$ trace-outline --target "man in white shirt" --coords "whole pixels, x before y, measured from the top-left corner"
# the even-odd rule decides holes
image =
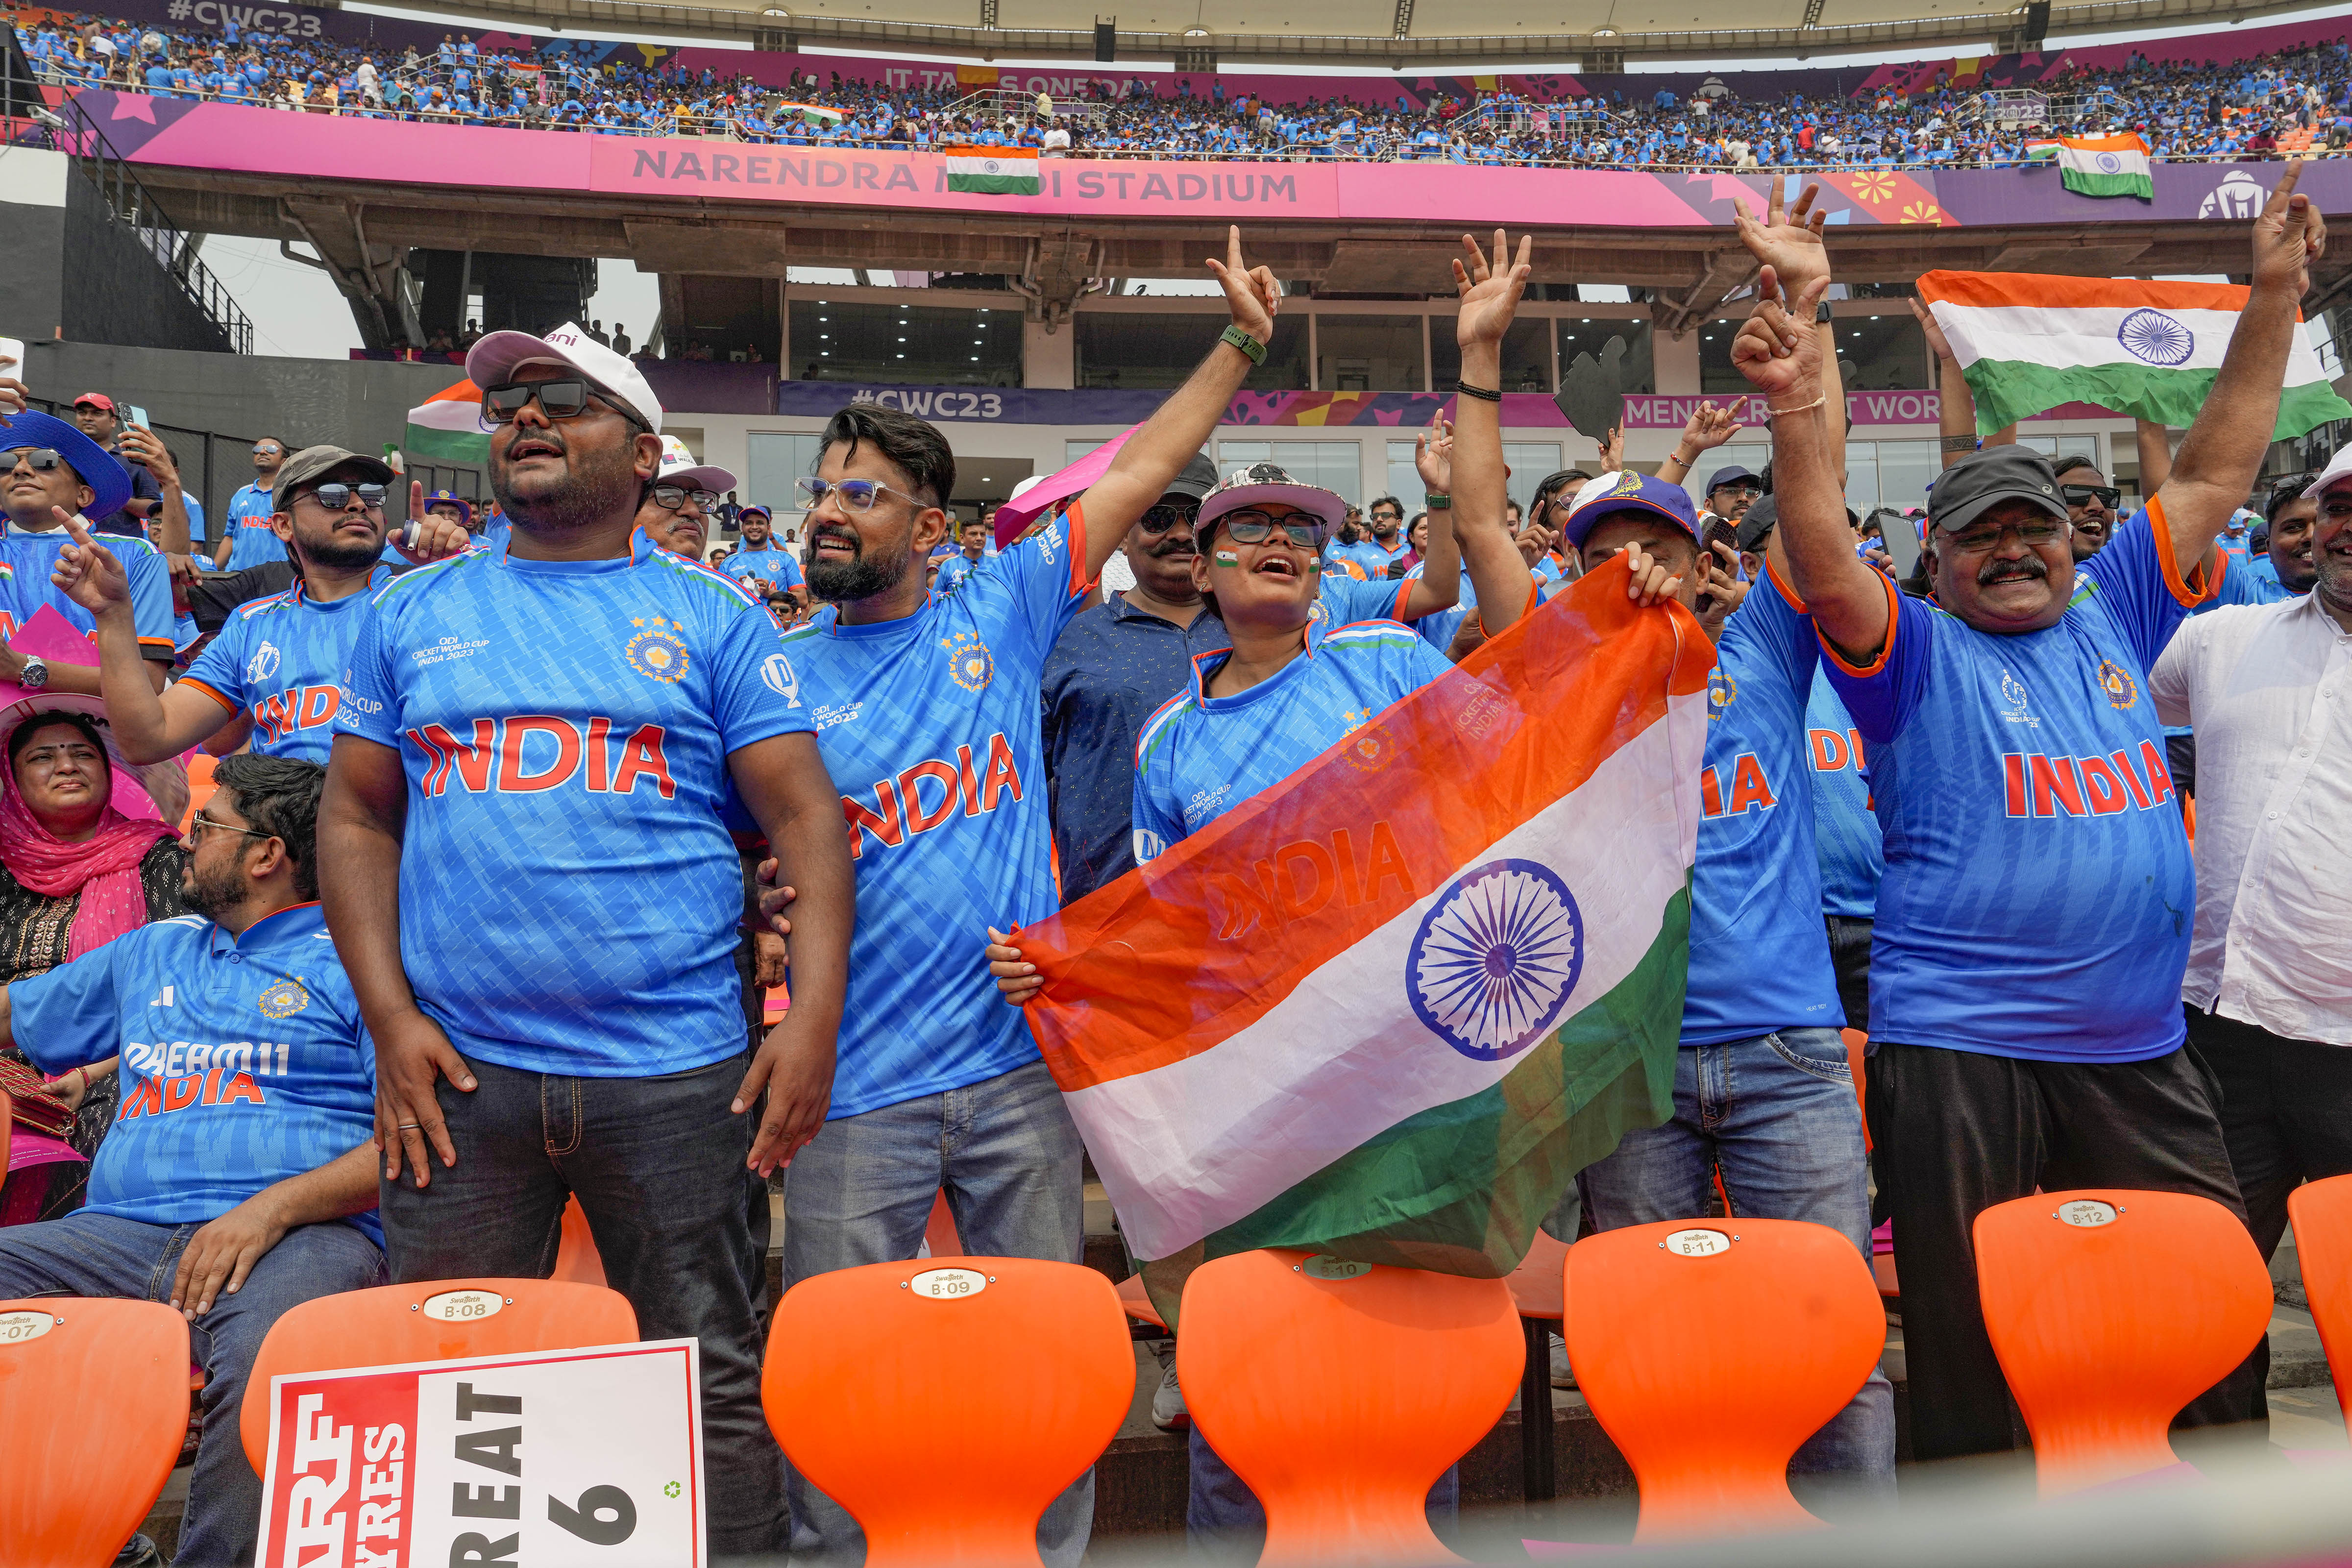
[[[1069,153],[1071,138],[1068,131],[1059,123],[1055,123],[1044,133],[1041,153],[1042,157],[1066,157]]]
[[[364,104],[373,108],[382,108],[383,97],[379,74],[371,58],[364,58],[353,75]]]
[[[2309,594],[2273,604],[2222,606],[2187,620],[2150,673],[2150,693],[2165,723],[2195,725],[2199,746],[2197,910],[2183,991],[2189,1046],[2219,1082],[2223,1134],[2255,1238],[2267,1259],[2283,1237],[2288,1195],[2299,1183],[2352,1172],[2352,447],[2344,449],[2305,493],[2318,502],[2312,543],[2317,578]]]

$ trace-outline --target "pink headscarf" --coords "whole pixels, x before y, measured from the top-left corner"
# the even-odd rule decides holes
[[[161,821],[128,818],[110,804],[104,807],[93,837],[78,843],[59,839],[46,828],[23,799],[15,783],[13,766],[0,767],[0,860],[24,887],[44,897],[82,896],[68,934],[68,960],[74,959],[146,922],[147,910],[139,865],[157,841],[178,835],[173,826]]]

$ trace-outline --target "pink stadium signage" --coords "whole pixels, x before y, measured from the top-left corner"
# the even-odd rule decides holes
[[[1624,399],[1624,429],[1681,429],[1703,402],[1733,407],[1743,423],[1761,427],[1765,421],[1762,401],[1750,395],[1628,395]],[[1850,420],[1857,426],[1936,425],[1941,416],[1940,394],[1933,390],[1885,390],[1848,393],[1846,400]],[[2116,417],[2108,411],[2087,404],[2072,403],[2046,411],[2039,419],[2102,419]]]

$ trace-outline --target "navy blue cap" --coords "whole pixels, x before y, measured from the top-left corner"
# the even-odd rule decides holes
[[[132,480],[122,464],[73,424],[39,412],[27,410],[0,420],[0,452],[24,447],[54,448],[95,495],[83,515],[95,522],[122,509],[133,493]]]
[[[1710,496],[1714,490],[1726,485],[1744,481],[1761,484],[1757,475],[1742,467],[1733,465],[1717,470],[1707,481],[1706,490]]]
[[[1700,536],[1696,510],[1686,490],[1681,486],[1630,469],[1593,480],[1580,490],[1563,530],[1564,542],[1580,552],[1592,528],[1611,515],[1631,511],[1662,517],[1684,530],[1696,543]]]

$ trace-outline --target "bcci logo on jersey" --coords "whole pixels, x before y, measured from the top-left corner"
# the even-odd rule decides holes
[[[958,632],[950,638],[941,639],[941,646],[948,649],[949,664],[951,679],[961,688],[975,693],[984,690],[992,681],[993,670],[992,656],[975,632]]]
[[[285,980],[269,986],[261,994],[258,1003],[259,1008],[266,1016],[275,1019],[285,1018],[306,1008],[310,999],[306,989],[298,980]]]
[[[267,680],[278,668],[281,661],[280,652],[271,643],[265,641],[248,661],[246,669],[247,679],[257,682]]]
[[[2115,709],[2128,710],[2135,704],[2137,695],[2137,682],[2130,673],[2114,660],[2103,660],[2096,673],[2098,685]]]
[[[683,640],[667,628],[671,624],[659,617],[632,619],[632,625],[644,627],[624,646],[625,658],[635,671],[662,683],[676,684],[684,678],[689,664],[689,650]]]
[[[1709,721],[1719,717],[1738,698],[1738,682],[1718,667],[1710,673],[1707,690]]]

